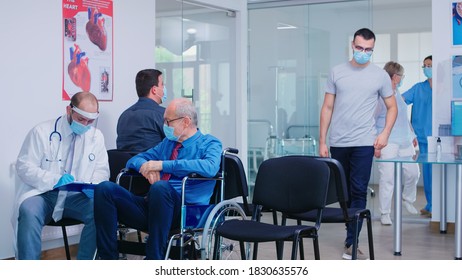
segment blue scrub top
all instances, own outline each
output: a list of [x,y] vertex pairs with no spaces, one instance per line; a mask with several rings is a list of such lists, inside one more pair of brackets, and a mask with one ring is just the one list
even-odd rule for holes
[[408,105],[413,104],[411,115],[411,123],[413,127],[419,143],[427,143],[427,136],[432,136],[432,89],[428,80],[415,84],[412,88],[402,94],[404,100]]

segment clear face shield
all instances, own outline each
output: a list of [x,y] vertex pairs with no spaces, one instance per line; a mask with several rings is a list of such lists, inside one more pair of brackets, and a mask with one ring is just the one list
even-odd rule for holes
[[[80,135],[86,133],[93,125],[96,129],[97,121],[99,114],[98,112],[94,113],[84,111],[80,109],[75,106],[71,105],[72,112],[71,113],[71,119],[72,121],[70,125],[73,132],[76,134]],[[74,116],[73,113],[77,113]]]

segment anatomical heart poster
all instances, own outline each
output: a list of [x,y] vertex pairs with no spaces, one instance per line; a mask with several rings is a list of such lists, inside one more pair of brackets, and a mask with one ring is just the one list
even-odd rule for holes
[[62,0],[63,10],[63,81],[62,100],[69,100],[76,93],[82,91],[88,91],[92,93],[101,101],[112,101],[113,96],[113,0]]

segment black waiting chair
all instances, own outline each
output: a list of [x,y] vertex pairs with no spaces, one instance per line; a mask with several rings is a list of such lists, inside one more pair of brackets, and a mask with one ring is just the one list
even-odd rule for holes
[[249,199],[249,190],[247,182],[247,178],[245,172],[242,162],[237,154],[238,153],[226,153],[224,156],[224,163],[222,167],[225,169],[224,178],[224,199],[226,200],[230,199],[239,198],[239,204],[242,208],[247,216],[252,216],[253,212],[252,204],[248,201]]
[[[349,208],[349,193],[346,181],[344,170],[340,162],[332,158],[316,157],[311,158],[327,163],[330,168],[330,174],[329,189],[326,204],[327,205],[323,212],[321,220],[322,223],[353,223],[355,231],[352,252],[352,258],[353,260],[357,259],[357,251],[359,235],[359,224],[365,219],[367,223],[367,231],[369,250],[369,257],[372,261],[374,257],[373,237],[372,230],[371,213],[369,209]],[[317,211],[308,211],[310,212],[298,213],[283,213],[282,221],[283,225],[287,219],[296,219],[298,224],[301,224],[301,221],[317,222]]]
[[[217,241],[219,237],[239,241],[240,247],[244,248],[245,243],[254,242],[253,259],[257,259],[258,243],[276,241],[277,259],[282,259],[282,246],[285,241],[292,241],[292,259],[297,259],[297,248],[303,246],[302,238],[312,238],[313,242],[315,259],[320,259],[318,237],[318,231],[323,210],[325,206],[330,171],[327,164],[312,158],[300,156],[288,156],[265,160],[259,168],[255,184],[253,200],[254,211],[252,220],[242,220],[236,219],[226,220],[216,228]],[[318,221],[315,226],[307,225],[278,225],[261,222],[261,211],[263,207],[279,212],[290,213],[299,213],[313,210],[317,213]],[[219,243],[217,242],[214,250],[218,250]],[[246,258],[246,254],[241,254],[242,259]],[[304,259],[303,254],[299,258]],[[243,248],[241,252],[245,252]]]
[[62,219],[57,222],[56,223],[53,219],[46,225],[49,226],[55,226],[61,227],[63,236],[64,244],[66,255],[67,260],[71,260],[70,251],[67,233],[66,228],[68,226],[72,226],[82,224],[84,223],[80,221],[75,219],[69,218],[62,218]]
[[[107,150],[110,170],[110,181],[118,184],[126,189],[136,195],[144,195],[148,192],[150,185],[148,181],[142,176],[138,174],[135,176],[119,176],[120,174],[125,168],[127,161],[138,153],[132,151],[113,149]],[[119,224],[118,229],[119,234],[118,247],[119,251],[122,255],[122,258],[126,258],[126,254],[145,255],[145,244],[143,243],[141,231],[137,231],[137,242],[133,242],[127,241],[127,233],[129,232],[129,228],[122,224]]]
[[118,183],[125,188],[136,195],[143,195],[147,193],[150,185],[145,178],[141,176],[123,177],[117,182],[117,177],[120,173],[125,168],[126,164],[129,159],[137,154],[137,152],[130,151],[124,150],[113,149],[106,151],[108,152],[108,156],[110,171],[110,181]]

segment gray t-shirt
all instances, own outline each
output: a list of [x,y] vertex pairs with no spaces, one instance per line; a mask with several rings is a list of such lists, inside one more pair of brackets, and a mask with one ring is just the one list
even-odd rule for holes
[[365,67],[355,67],[349,62],[334,67],[326,84],[326,93],[335,94],[335,98],[333,111],[329,133],[329,146],[336,147],[372,146],[377,135],[374,115],[379,97],[385,98],[391,96],[393,93],[390,76],[383,69],[371,63]]

